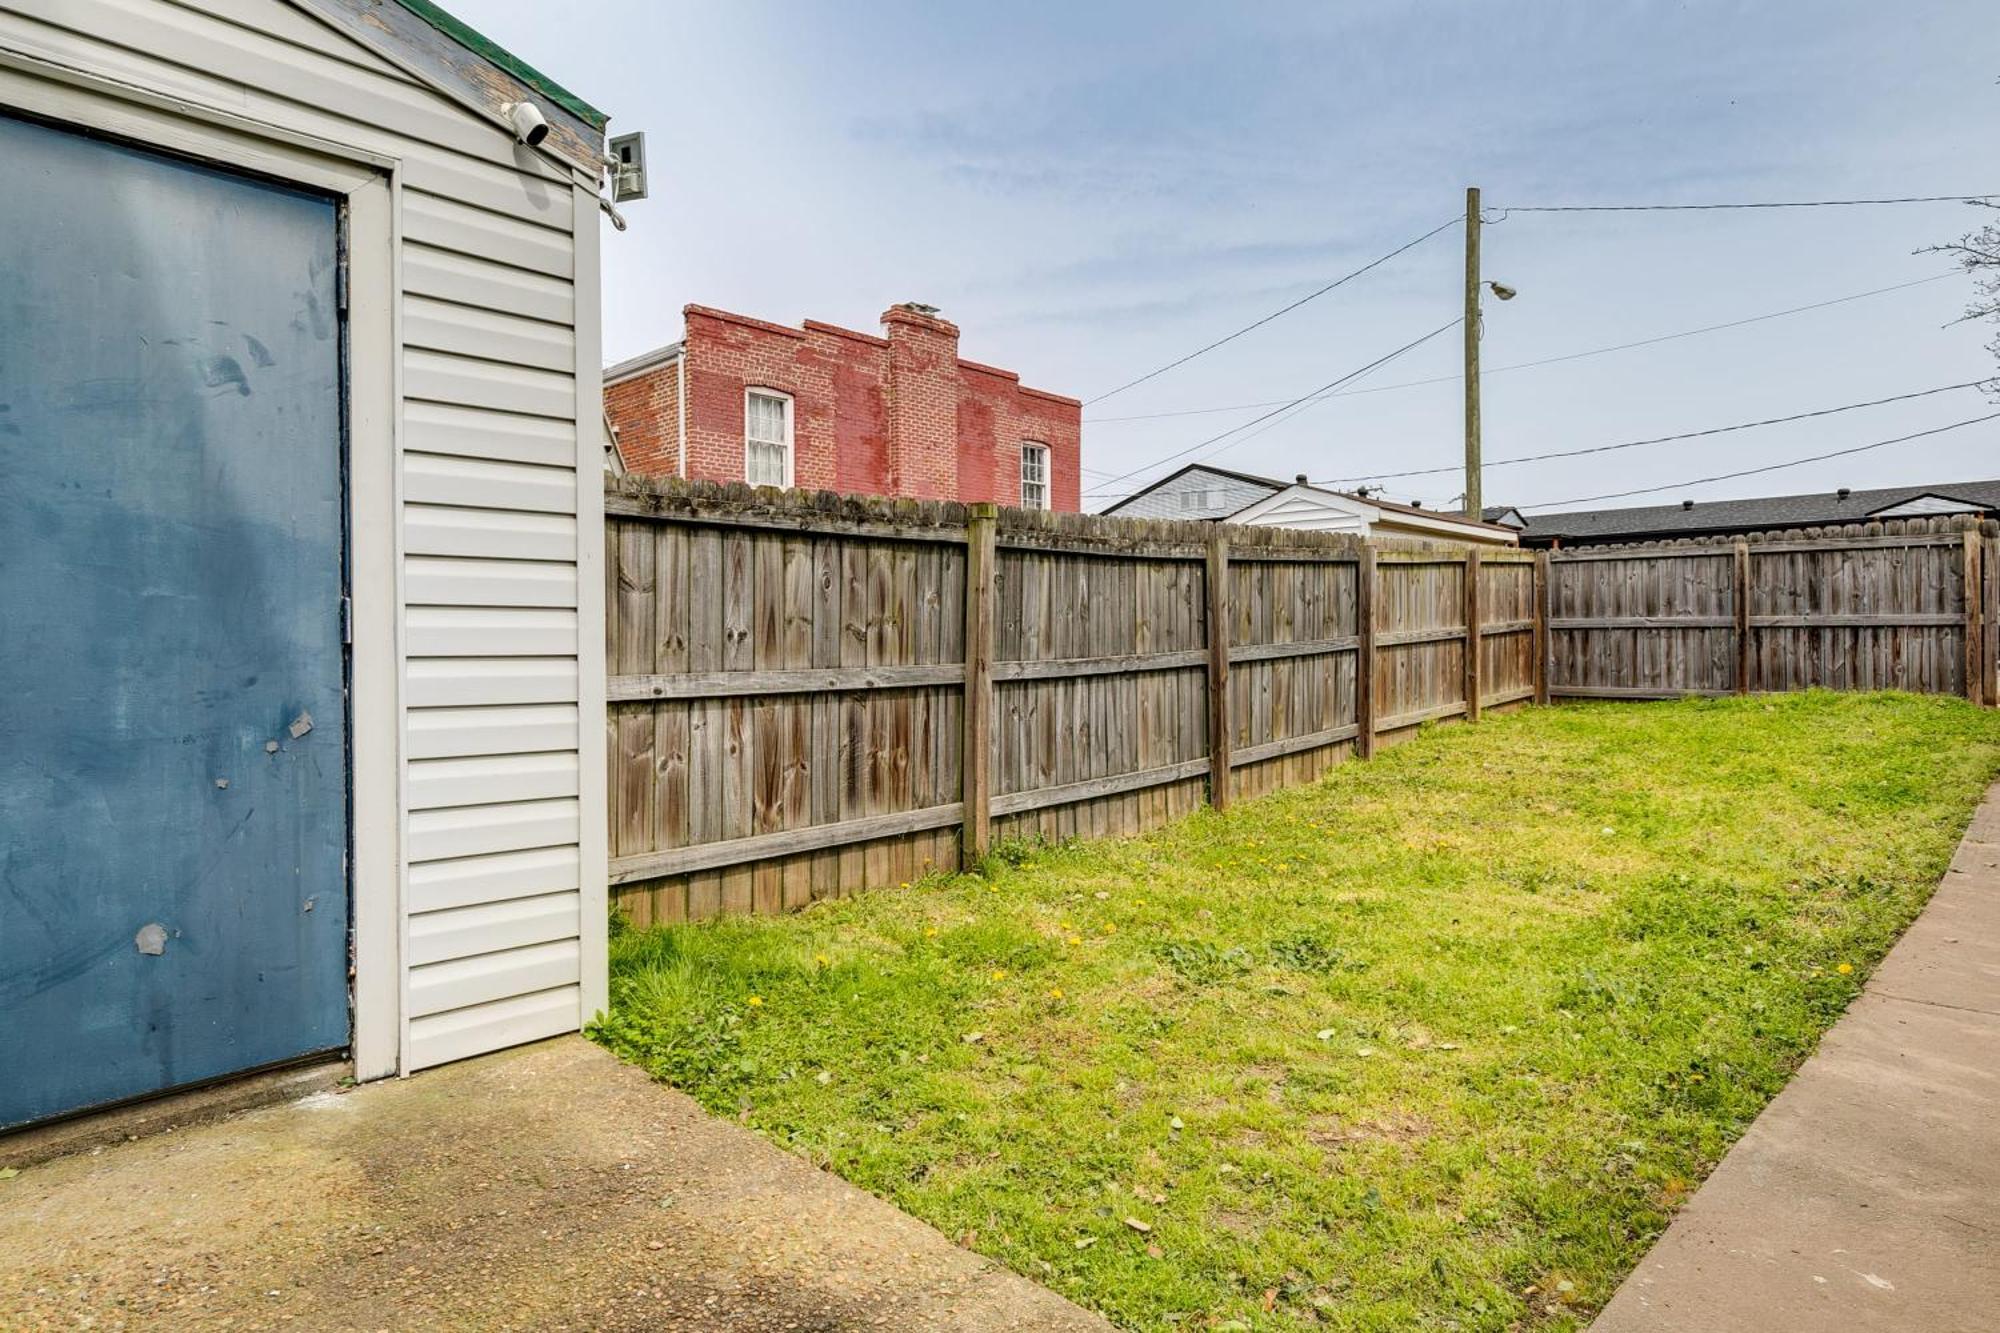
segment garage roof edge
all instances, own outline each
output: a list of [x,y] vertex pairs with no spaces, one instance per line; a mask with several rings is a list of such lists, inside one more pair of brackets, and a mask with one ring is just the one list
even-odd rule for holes
[[459,44],[522,82],[595,129],[602,131],[608,123],[607,115],[430,0],[395,0],[398,4]]
[[399,67],[411,77],[492,125],[496,131],[515,136],[508,114],[511,103],[531,102],[542,112],[549,130],[533,152],[549,160],[549,165],[577,171],[601,182],[605,164],[605,116],[427,0],[278,0],[307,13]]

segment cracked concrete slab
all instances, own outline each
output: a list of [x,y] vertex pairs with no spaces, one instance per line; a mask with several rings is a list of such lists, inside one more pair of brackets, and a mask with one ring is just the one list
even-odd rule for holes
[[1994,1329],[2000,1290],[2000,788],[1998,783],[1986,796],[1933,898],[1798,1074],[1736,1144],[1591,1326],[1598,1333],[1802,1329],[1967,1331]]
[[1018,1329],[1051,1333],[1107,1333],[1110,1324],[949,1241],[913,1218],[700,1108],[579,1038],[564,1038],[342,1093],[321,1092],[300,1101],[35,1164],[0,1182],[0,1328],[71,1328],[739,1330],[743,1333]]

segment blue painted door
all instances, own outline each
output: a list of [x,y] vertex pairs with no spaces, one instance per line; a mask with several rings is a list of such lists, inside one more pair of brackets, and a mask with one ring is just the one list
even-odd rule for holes
[[0,892],[0,1126],[19,1124],[342,1046],[348,1042],[347,743],[341,607],[344,550],[341,325],[336,303],[338,210],[331,200],[38,123],[0,116]]

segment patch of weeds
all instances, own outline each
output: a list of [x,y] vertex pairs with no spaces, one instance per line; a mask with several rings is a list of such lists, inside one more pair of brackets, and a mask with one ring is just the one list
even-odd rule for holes
[[1556,993],[1555,1003],[1559,1010],[1572,1013],[1590,1013],[1642,1009],[1654,1003],[1656,996],[1643,979],[1607,975],[1592,967],[1584,967]]
[[1175,974],[1183,984],[1195,987],[1210,986],[1242,975],[1250,969],[1253,960],[1248,950],[1240,945],[1221,947],[1206,940],[1177,940],[1154,945],[1154,952]]
[[1274,939],[1268,946],[1268,953],[1274,965],[1290,970],[1326,976],[1349,966],[1360,966],[1350,962],[1346,951],[1334,942],[1331,933],[1315,930],[1305,930]]
[[727,1098],[749,1083],[758,1071],[758,1061],[744,1052],[742,1012],[731,1009],[703,1011],[683,1022],[657,1022],[649,1010],[632,1003],[632,984],[622,981],[615,986],[610,1013],[588,1031],[591,1037],[662,1079],[680,1086],[701,1086]]
[[1038,855],[1049,851],[1053,845],[1047,839],[1038,836],[1033,838],[1019,837],[1004,839],[992,845],[977,873],[985,873],[987,866],[1018,868],[1028,863]]

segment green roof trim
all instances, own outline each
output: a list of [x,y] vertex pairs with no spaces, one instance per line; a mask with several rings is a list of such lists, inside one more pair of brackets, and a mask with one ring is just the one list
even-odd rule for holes
[[610,117],[429,0],[396,0],[401,6],[464,47],[548,98],[553,103],[600,131],[605,128]]

